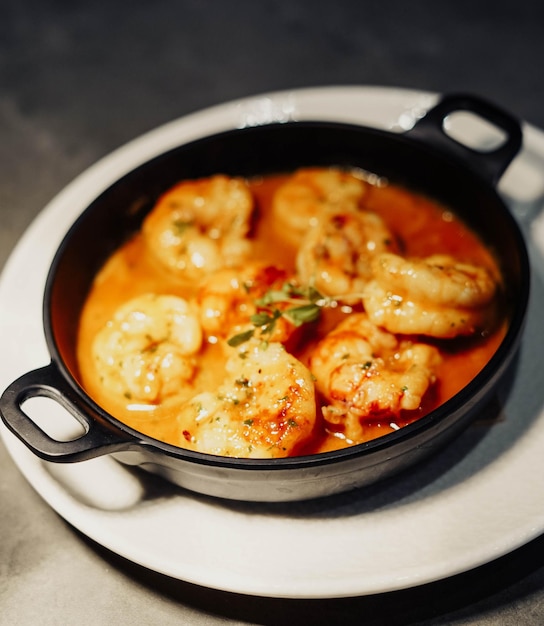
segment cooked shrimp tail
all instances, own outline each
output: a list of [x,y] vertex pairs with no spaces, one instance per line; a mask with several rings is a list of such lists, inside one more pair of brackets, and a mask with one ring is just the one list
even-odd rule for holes
[[183,181],[163,195],[143,223],[143,235],[150,253],[160,266],[180,279],[186,281],[197,280],[218,269],[236,265],[244,261],[250,255],[251,245],[248,238],[254,206],[253,197],[245,180],[218,175],[194,181]]
[[365,285],[372,277],[371,260],[379,253],[396,250],[395,238],[382,219],[378,214],[366,211],[343,212],[335,211],[326,213],[318,219],[315,227],[309,230],[303,238],[296,257],[296,264],[299,277],[302,283],[312,284],[325,295],[346,296],[351,293],[361,292]]
[[127,404],[134,403],[157,404],[166,399],[182,392],[190,385],[197,367],[195,358],[202,345],[202,330],[197,316],[187,301],[176,296],[152,294],[148,293],[137,297],[123,304],[97,334],[92,346],[92,355],[101,386],[119,400],[124,400]]
[[324,398],[323,417],[333,430],[339,428],[351,442],[364,441],[364,422],[379,417],[393,419],[403,411],[413,411],[419,408],[425,395],[435,380],[436,368],[441,359],[437,349],[429,345],[407,341],[399,341],[396,336],[378,327],[369,320],[365,313],[351,315],[320,341],[310,357],[310,368],[316,380],[316,387]]
[[254,341],[233,352],[226,365],[226,378],[215,392],[204,392],[192,398],[181,410],[179,420],[181,436],[179,445],[211,454],[234,457],[268,458],[289,456],[311,436],[316,421],[316,407],[312,376],[306,367],[277,343],[264,344]]
[[242,267],[219,270],[203,280],[197,294],[201,324],[210,341],[229,340],[234,337],[249,338],[256,334],[261,336],[268,341],[286,344],[295,336],[297,325],[289,316],[282,315],[282,311],[288,306],[286,302],[276,303],[274,309],[267,306],[266,302],[270,294],[281,292],[289,284],[296,278],[279,267],[261,263],[247,263]]
[[301,239],[310,229],[317,225],[319,218],[328,212],[337,211],[358,210],[361,200],[367,192],[368,184],[353,171],[343,171],[339,169],[327,168],[302,168],[296,172],[277,190],[273,200],[272,210],[276,219],[276,224],[285,239],[293,245],[298,245]]
[[366,311],[373,322],[394,333],[419,334],[440,338],[451,338],[462,335],[470,335],[490,325],[496,317],[496,297],[500,287],[491,272],[484,267],[460,262],[447,255],[435,255],[421,259],[406,259],[390,252],[376,256],[372,263],[374,278],[365,288],[362,299]]

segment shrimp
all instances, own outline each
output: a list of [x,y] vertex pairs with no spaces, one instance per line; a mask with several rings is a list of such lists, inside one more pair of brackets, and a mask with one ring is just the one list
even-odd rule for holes
[[331,296],[340,296],[352,293],[360,293],[372,276],[370,261],[377,254],[396,249],[394,237],[380,216],[375,213],[364,211],[356,212],[335,212],[327,213],[319,219],[315,228],[310,229],[303,239],[296,258],[296,266],[300,280],[304,283],[313,284],[321,293]]
[[420,407],[424,396],[436,379],[436,369],[440,361],[440,355],[435,347],[426,344],[398,340],[396,336],[378,327],[370,321],[365,313],[354,313],[348,317],[318,343],[310,358],[309,366],[315,378],[316,388],[326,401],[322,409],[323,417],[330,427],[343,429],[344,435],[353,442],[362,441],[364,437],[364,421],[379,418],[395,419],[403,411],[414,411]]
[[[209,337],[225,339],[254,327],[251,321],[253,315],[267,308],[257,304],[264,295],[272,290],[279,290],[291,280],[289,274],[281,268],[256,262],[241,268],[219,270],[206,278],[203,282],[197,294],[202,328]],[[290,339],[295,330],[294,324],[284,317],[278,317],[274,322],[272,331],[267,335],[267,340],[285,343]],[[282,304],[277,304],[278,311],[282,308]]]
[[409,334],[421,334],[439,338],[451,338],[462,335],[470,335],[492,323],[495,313],[494,307],[498,284],[491,272],[484,267],[459,262],[447,255],[435,255],[421,259],[407,259],[391,253],[385,253],[376,257],[372,263],[374,279],[368,283],[363,293],[363,304],[371,320],[391,332]]
[[185,390],[191,383],[196,371],[196,355],[202,346],[202,330],[197,316],[187,301],[177,296],[148,293],[136,297],[120,306],[113,316],[97,334],[92,346],[92,354],[101,384],[109,393],[128,402],[154,405]]
[[178,422],[180,426],[180,446],[211,454],[234,457],[267,458],[290,456],[312,434],[316,418],[315,391],[310,371],[278,343],[270,343],[265,346],[254,339],[232,355],[226,364],[227,377],[215,392],[208,391],[196,395],[181,409]]
[[272,204],[272,209],[277,226],[285,240],[293,245],[298,245],[301,238],[308,230],[317,224],[319,216],[328,211],[349,210],[357,210],[360,202],[367,190],[367,183],[354,173],[331,168],[304,168],[295,172],[275,193]]
[[245,180],[219,175],[211,177],[192,181],[183,181],[164,194],[144,221],[142,231],[148,249],[161,266],[178,277],[189,281],[199,279],[204,275],[224,266],[234,266],[246,259],[252,250],[248,237],[254,206],[253,196]]

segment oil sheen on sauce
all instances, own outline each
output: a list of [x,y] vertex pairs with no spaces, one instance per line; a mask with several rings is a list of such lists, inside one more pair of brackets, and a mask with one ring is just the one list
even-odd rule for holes
[[[94,400],[116,418],[148,436],[177,445],[182,443],[176,420],[178,401],[170,401],[151,409],[116,399],[104,393],[98,381],[100,375],[95,370],[91,356],[91,347],[94,337],[121,304],[138,295],[148,292],[178,295],[188,299],[194,296],[196,289],[182,285],[155,264],[146,251],[141,234],[136,234],[113,254],[96,277],[81,314],[77,350],[80,379],[85,389]],[[431,200],[394,185],[371,185],[365,199],[365,208],[380,215],[401,241],[406,255],[422,257],[437,253],[447,254],[498,271],[492,255],[469,229],[447,209]],[[506,321],[501,326],[484,336],[436,342],[443,358],[437,373],[437,382],[419,410],[407,412],[393,423],[389,420],[369,422],[365,425],[365,438],[369,440],[386,434],[419,418],[451,397],[466,385],[482,368],[496,350],[504,334]],[[258,215],[253,234],[254,257],[293,271],[296,251],[287,243],[272,219],[270,208],[272,196],[285,177],[278,174],[249,181],[256,200]],[[218,346],[208,342],[199,357],[201,363],[192,394],[216,388],[224,377],[223,363]],[[344,447],[346,443],[341,438],[319,426],[310,441],[296,453],[311,454]],[[337,320],[341,313],[328,311],[323,313],[322,322],[295,355],[305,363],[313,345]]]

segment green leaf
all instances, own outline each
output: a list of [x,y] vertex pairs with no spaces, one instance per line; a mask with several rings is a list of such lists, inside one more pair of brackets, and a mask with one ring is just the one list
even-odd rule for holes
[[315,303],[321,300],[324,300],[324,296],[314,287],[313,286],[309,286],[308,288],[308,292],[307,296],[309,300],[313,303]]
[[260,298],[255,300],[256,306],[264,306],[266,307],[274,303],[283,302],[288,295],[285,291],[273,290],[269,290]]
[[295,326],[299,326],[303,324],[313,322],[320,318],[320,307],[316,304],[308,304],[297,307],[293,307],[285,311],[284,315],[290,319]]
[[254,333],[254,328],[249,330],[235,335],[227,340],[228,345],[232,347],[236,347],[244,343],[253,337]]
[[250,320],[252,324],[256,327],[261,327],[269,324],[274,321],[275,317],[268,313],[262,312],[251,315]]
[[[339,298],[324,296],[312,285],[302,287],[287,281],[282,285],[281,289],[271,289],[262,296],[254,301],[256,306],[265,309],[250,316],[250,320],[255,328],[231,337],[227,343],[231,346],[236,347],[253,337],[258,328],[262,337],[271,336],[275,329],[277,320],[284,316],[296,327],[319,320],[321,309],[336,305]],[[277,304],[290,305],[296,305],[283,310],[277,308]]]

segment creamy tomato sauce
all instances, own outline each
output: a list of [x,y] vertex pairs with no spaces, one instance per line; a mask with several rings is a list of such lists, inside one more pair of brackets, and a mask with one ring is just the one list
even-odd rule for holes
[[[205,341],[198,355],[198,368],[189,388],[181,397],[169,398],[164,403],[147,405],[114,396],[105,391],[92,356],[92,345],[95,337],[122,304],[134,297],[148,292],[177,295],[187,299],[194,298],[199,285],[184,284],[156,263],[144,242],[143,235],[139,233],[113,254],[96,277],[81,315],[77,352],[81,380],[89,395],[115,417],[146,435],[180,446],[184,443],[178,420],[179,407],[192,396],[203,391],[217,389],[225,375],[225,356],[217,341]],[[391,184],[382,186],[369,184],[364,200],[364,208],[381,216],[398,240],[403,255],[423,257],[438,253],[449,254],[465,262],[488,268],[495,276],[499,273],[492,255],[472,232],[446,208],[422,196]],[[442,359],[436,370],[436,380],[417,410],[403,411],[398,415],[365,420],[364,438],[369,440],[391,432],[419,418],[451,397],[466,385],[485,365],[497,348],[504,334],[506,325],[506,320],[476,336],[453,339],[426,339],[440,351]],[[253,248],[252,256],[293,273],[295,267],[296,248],[288,242],[281,227],[277,226],[270,208],[273,195],[287,177],[279,175],[250,180],[250,188],[256,200],[257,209],[250,235]],[[347,315],[339,309],[323,310],[320,322],[307,325],[302,330],[304,340],[294,349],[295,356],[306,364],[318,340]],[[296,454],[316,453],[343,447],[349,444],[340,433],[325,427],[318,405],[316,426],[311,437],[296,448]],[[351,310],[361,309],[357,303]]]

